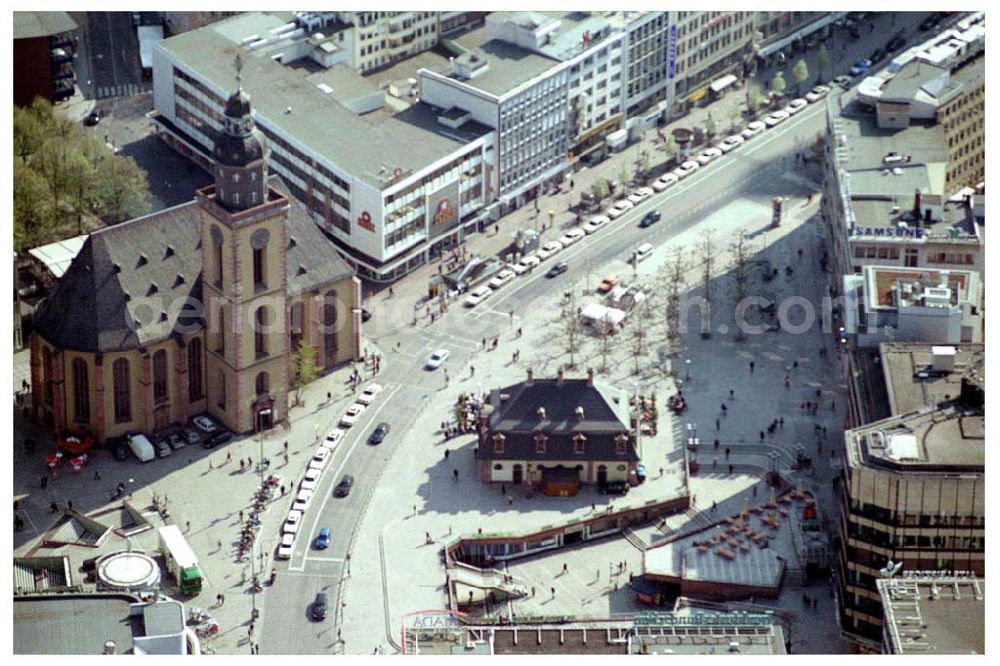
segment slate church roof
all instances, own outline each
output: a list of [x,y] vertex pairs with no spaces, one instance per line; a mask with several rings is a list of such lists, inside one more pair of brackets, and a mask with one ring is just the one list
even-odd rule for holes
[[[584,379],[534,379],[492,391],[490,402],[493,411],[488,415],[488,434],[486,443],[478,448],[476,455],[479,460],[598,461],[639,461],[631,432],[628,397],[625,391],[599,381]],[[492,437],[501,433],[505,436],[503,453],[495,453]],[[586,436],[583,453],[575,453],[574,438],[578,433]],[[535,437],[540,434],[547,436],[545,453],[537,453]],[[617,438],[622,435],[629,436],[624,455],[617,453]]]
[[[138,348],[164,339],[175,333],[197,332],[204,324],[200,304],[202,292],[201,285],[200,211],[198,202],[192,201],[92,233],[62,278],[58,281],[35,317],[34,330],[45,340],[58,347],[85,352],[114,352]],[[313,222],[303,206],[289,197],[291,203],[287,223],[288,245],[286,259],[287,293],[293,296],[354,274],[350,266],[337,254],[329,237]],[[270,184],[288,195],[277,176]]]

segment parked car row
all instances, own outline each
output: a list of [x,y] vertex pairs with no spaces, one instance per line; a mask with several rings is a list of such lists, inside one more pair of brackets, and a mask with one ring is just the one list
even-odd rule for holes
[[[308,461],[292,505],[281,528],[281,539],[277,552],[277,559],[288,559],[292,556],[302,520],[318,488],[323,473],[333,456],[334,452],[346,434],[345,428],[350,427],[367,406],[372,404],[383,389],[381,385],[373,383],[367,386],[359,395],[356,402],[350,407],[341,419],[338,427],[329,432]],[[354,480],[352,476],[346,474],[332,492],[335,497],[345,497],[353,486]],[[329,528],[321,528],[312,545],[318,549],[325,549],[330,546],[331,534]],[[384,437],[388,429],[387,425],[379,437]]]
[[141,433],[128,432],[123,436],[108,439],[107,445],[114,458],[119,461],[127,460],[129,452],[140,462],[148,462],[156,458],[165,458],[189,445],[201,444],[206,448],[211,449],[232,439],[234,434],[219,424],[206,413],[192,418],[189,424],[184,426],[177,425],[152,439]]

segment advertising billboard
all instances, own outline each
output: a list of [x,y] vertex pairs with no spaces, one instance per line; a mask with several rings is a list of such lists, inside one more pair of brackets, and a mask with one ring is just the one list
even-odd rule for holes
[[459,189],[460,181],[457,180],[426,196],[426,213],[429,237],[434,237],[450,230],[460,222],[460,194]]

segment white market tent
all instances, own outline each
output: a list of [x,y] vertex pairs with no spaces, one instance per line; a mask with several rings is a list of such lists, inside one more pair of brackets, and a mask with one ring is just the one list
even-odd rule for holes
[[625,319],[627,314],[623,311],[615,308],[610,308],[598,303],[590,303],[583,308],[580,315],[584,323],[593,324],[603,321],[606,325],[618,327]]

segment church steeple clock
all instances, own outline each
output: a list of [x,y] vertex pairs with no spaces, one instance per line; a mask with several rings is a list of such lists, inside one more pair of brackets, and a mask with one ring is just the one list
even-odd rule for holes
[[264,202],[267,186],[266,139],[255,127],[251,114],[250,99],[242,89],[242,60],[238,54],[236,59],[237,77],[237,89],[228,99],[224,114],[224,126],[222,132],[217,136],[214,149],[217,202],[228,210],[234,212],[251,208]]

